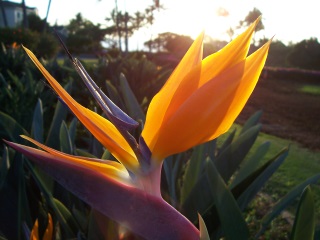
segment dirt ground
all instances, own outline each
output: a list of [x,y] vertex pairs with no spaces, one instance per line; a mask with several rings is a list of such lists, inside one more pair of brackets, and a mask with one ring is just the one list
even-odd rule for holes
[[267,78],[260,79],[252,95],[244,109],[238,118],[236,122],[243,123],[256,111],[262,109],[263,113],[261,121],[262,125],[262,131],[264,132],[300,143],[301,145],[310,149],[320,151],[320,95],[303,93],[298,89],[305,85],[320,86],[320,80],[310,80],[308,81],[300,79],[292,80],[287,80],[271,78]]

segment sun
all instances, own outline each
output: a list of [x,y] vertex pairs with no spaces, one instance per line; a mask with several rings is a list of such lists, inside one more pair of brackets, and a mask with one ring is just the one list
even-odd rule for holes
[[194,39],[203,31],[212,38],[217,39],[228,39],[227,31],[230,27],[229,22],[229,15],[228,10],[219,5],[215,1],[203,0],[198,0],[196,1],[185,1],[182,5],[180,1],[172,1],[166,5],[166,9],[160,11],[155,13],[156,20],[151,30],[156,33],[170,32],[189,36]]

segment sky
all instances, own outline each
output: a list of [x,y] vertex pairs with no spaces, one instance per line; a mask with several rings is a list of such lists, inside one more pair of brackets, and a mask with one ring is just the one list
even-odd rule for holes
[[[262,22],[266,28],[257,34],[257,37],[263,37],[270,38],[274,36],[274,40],[280,40],[286,44],[290,43],[296,43],[312,37],[320,39],[320,29],[318,26],[320,19],[318,4],[318,0],[305,0],[303,1],[293,0],[198,0],[194,1],[180,0],[160,0],[160,4],[166,8],[156,13],[155,24],[147,29],[143,29],[133,36],[133,41],[130,42],[132,48],[138,49],[144,46],[140,43],[146,41],[162,32],[172,32],[190,36],[194,39],[203,29],[212,39],[228,40],[227,29],[239,26],[239,21],[244,19],[253,8],[259,9],[262,13]],[[70,19],[75,18],[76,14],[80,12],[84,18],[96,24],[98,23],[104,26],[107,24],[105,18],[109,16],[111,11],[115,5],[115,0],[51,0],[51,6],[47,21],[52,25],[56,23],[59,25],[69,24]],[[153,4],[154,0],[117,0],[119,10],[133,13],[136,11],[142,11],[148,6]],[[32,7],[36,7],[41,18],[46,16],[49,0],[25,0],[26,5]],[[225,11],[226,16],[218,16],[219,9]],[[16,2],[22,2],[19,0],[10,0]]]

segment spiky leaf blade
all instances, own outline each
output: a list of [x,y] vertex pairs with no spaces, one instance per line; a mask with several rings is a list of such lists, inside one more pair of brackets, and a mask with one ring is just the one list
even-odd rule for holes
[[249,231],[246,223],[242,215],[242,213],[237,203],[232,194],[229,190],[212,161],[208,161],[206,168],[206,174],[209,183],[210,189],[220,220],[223,232],[223,235],[227,238],[225,239],[245,240],[249,239]]
[[310,186],[307,186],[303,192],[299,202],[296,214],[296,216],[291,235],[290,240],[302,240],[300,239],[309,240],[313,240],[314,238],[315,224],[315,205],[313,195]]
[[43,143],[43,131],[44,133],[43,124],[43,112],[42,103],[41,99],[38,99],[36,106],[34,110],[33,116],[32,127],[32,137],[36,140],[41,143]]

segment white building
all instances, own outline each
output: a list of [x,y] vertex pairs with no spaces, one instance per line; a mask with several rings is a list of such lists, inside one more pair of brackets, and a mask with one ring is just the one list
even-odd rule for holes
[[[5,16],[7,20],[7,26],[11,28],[18,27],[16,26],[21,26],[23,19],[23,11],[22,4],[3,0],[3,1],[0,2],[0,28],[5,27],[5,23],[4,16],[5,15]],[[34,7],[30,7],[26,6],[26,14],[28,15],[32,13],[38,15],[38,9]],[[3,11],[6,13],[4,14],[3,15]]]

